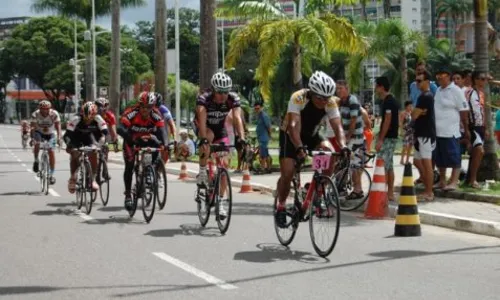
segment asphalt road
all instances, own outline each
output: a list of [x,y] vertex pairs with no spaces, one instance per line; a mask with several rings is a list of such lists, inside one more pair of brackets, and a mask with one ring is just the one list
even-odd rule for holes
[[500,292],[500,243],[498,239],[424,226],[421,237],[393,238],[394,224],[393,220],[371,221],[356,215],[343,214],[341,231],[337,246],[328,259],[318,258],[311,245],[308,228],[303,224],[289,249],[279,246],[274,232],[271,214],[271,198],[267,195],[234,193],[235,202],[231,226],[226,236],[221,236],[212,218],[205,229],[200,228],[193,199],[194,183],[179,182],[175,177],[169,177],[169,197],[165,210],[156,213],[150,224],[145,224],[139,210],[135,219],[129,219],[123,207],[122,165],[110,165],[112,179],[111,198],[107,208],[97,203],[90,216],[75,211],[74,196],[68,193],[66,187],[69,174],[68,156],[62,151],[57,154],[57,182],[48,196],[39,195],[39,184],[31,170],[32,154],[21,149],[19,130],[0,126],[0,298],[13,299],[98,299],[119,298],[142,299],[413,299],[498,299]]

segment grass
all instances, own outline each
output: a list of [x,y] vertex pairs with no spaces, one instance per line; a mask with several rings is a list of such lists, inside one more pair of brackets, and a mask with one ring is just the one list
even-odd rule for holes
[[487,190],[482,189],[480,190],[468,187],[462,185],[459,187],[459,191],[469,193],[481,194],[486,195],[492,195],[499,196],[500,194],[500,182],[496,182],[494,183],[489,185]]
[[[271,155],[273,163],[272,167],[275,168],[279,168],[279,159],[278,155]],[[236,156],[233,156],[231,160],[230,167],[230,168],[235,169],[236,169],[237,165],[237,160]],[[195,162],[195,163],[199,162],[199,156],[197,155],[195,155],[189,158],[190,163],[191,162]]]

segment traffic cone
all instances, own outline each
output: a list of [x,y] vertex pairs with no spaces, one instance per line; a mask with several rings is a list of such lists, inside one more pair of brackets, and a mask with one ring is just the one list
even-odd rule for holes
[[373,182],[371,190],[369,196],[367,207],[365,211],[365,218],[374,219],[378,219],[383,218],[387,216],[388,208],[387,187],[386,182],[384,160],[380,158],[377,158],[376,165],[373,177]]
[[182,161],[181,166],[181,171],[179,175],[179,178],[177,179],[184,180],[188,179],[187,168],[185,162],[186,161]]
[[243,174],[242,183],[240,191],[240,193],[248,193],[253,191],[250,182],[250,173],[248,169],[248,167],[244,167]]
[[403,181],[398,205],[398,209],[396,217],[395,232],[395,236],[406,237],[421,236],[421,229],[418,211],[417,201],[412,172],[412,165],[409,163],[405,165]]

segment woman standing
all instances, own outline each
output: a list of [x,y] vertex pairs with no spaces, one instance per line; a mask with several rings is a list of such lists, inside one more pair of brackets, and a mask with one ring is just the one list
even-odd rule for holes
[[[405,101],[405,108],[400,114],[399,122],[400,124],[400,128],[402,129],[403,145],[401,156],[400,164],[404,165],[409,163],[409,159],[412,153],[413,145],[414,147],[413,129],[411,125],[411,115],[413,106],[411,101]],[[404,159],[406,155],[406,160]]]

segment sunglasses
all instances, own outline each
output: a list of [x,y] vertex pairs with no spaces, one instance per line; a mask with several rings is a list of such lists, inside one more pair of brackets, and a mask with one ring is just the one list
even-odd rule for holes
[[140,109],[152,109],[153,107],[153,105],[140,105]]
[[484,81],[488,79],[485,77],[478,77],[477,80],[481,80]]
[[229,93],[229,90],[225,89],[216,89],[215,91],[216,93],[225,95]]
[[314,97],[319,100],[324,101],[328,101],[330,97],[326,97],[319,95],[315,94]]

